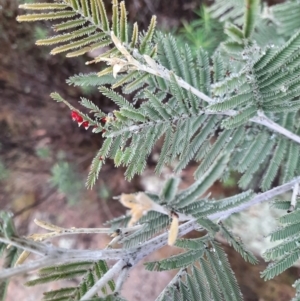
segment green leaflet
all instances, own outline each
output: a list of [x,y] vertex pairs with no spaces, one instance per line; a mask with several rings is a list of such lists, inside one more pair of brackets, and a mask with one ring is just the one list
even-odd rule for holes
[[64,42],[67,42],[71,40],[79,38],[85,35],[89,35],[94,32],[96,31],[96,26],[92,25],[93,26],[84,27],[78,30],[73,31],[72,33],[68,33],[60,35],[56,35],[56,36],[45,39],[40,40],[36,41],[36,44],[39,45],[51,45]]
[[239,108],[245,104],[246,104],[253,101],[253,95],[250,91],[249,93],[241,94],[239,94],[228,99],[222,102],[219,102],[209,106],[209,109],[219,111],[227,110],[237,108]]
[[244,35],[245,38],[249,38],[253,32],[254,31],[255,23],[257,19],[258,12],[260,7],[260,1],[256,0],[246,0],[246,6],[245,19],[243,27],[243,31]]
[[83,268],[87,268],[87,269],[94,263],[90,261],[86,261],[86,262],[73,263],[69,264],[65,264],[57,266],[53,266],[40,269],[39,271],[39,275],[42,276],[48,276],[59,273],[67,273],[72,271],[77,272],[78,270],[82,270]]
[[178,196],[175,201],[178,205],[178,206],[183,207],[187,205],[192,203],[204,193],[220,176],[224,170],[225,167],[227,162],[228,158],[224,157],[219,158],[221,159],[215,161],[209,169],[192,185],[187,189],[182,191]]
[[[1,268],[6,269],[13,267],[19,256],[19,253],[17,248],[12,246],[9,248],[7,248],[7,245],[1,242],[0,243],[0,259],[3,255],[2,266]],[[17,235],[12,217],[14,216],[11,213],[3,211],[0,211],[0,233],[4,233],[5,238],[9,238]],[[6,293],[9,282],[9,279],[7,279],[3,281],[0,281],[0,300],[4,301],[6,297]]]
[[225,25],[224,32],[234,41],[240,44],[243,44],[243,32],[235,25],[231,23],[227,22]]
[[244,158],[241,160],[237,169],[240,172],[244,172],[249,169],[250,165],[254,164],[257,159],[257,154],[261,152],[267,142],[269,138],[269,137],[266,133],[262,133],[255,139],[254,140],[248,149],[245,153]]
[[207,231],[213,235],[215,235],[220,229],[218,225],[213,222],[209,219],[204,217],[201,217],[197,219],[197,223],[202,227],[207,230]]
[[242,241],[238,238],[236,238],[230,230],[226,228],[223,224],[220,224],[221,233],[231,246],[244,258],[244,260],[249,262],[252,264],[257,264],[258,262],[257,258],[253,255],[251,251],[246,250],[244,245]]
[[238,1],[232,0],[227,1],[225,0],[219,0],[214,3],[209,9],[211,13],[213,18],[218,18],[221,22],[226,21],[231,19],[234,20],[234,23],[240,25],[242,21],[242,17],[244,8],[244,0],[236,0]]
[[225,298],[225,300],[243,300],[241,292],[233,272],[231,268],[226,255],[222,248],[218,244],[214,243],[212,248],[210,252],[206,252],[208,260],[212,267],[218,280],[218,282]]
[[181,254],[172,256],[167,259],[155,262],[149,262],[145,264],[145,268],[148,270],[153,271],[159,271],[175,269],[187,266],[191,264],[198,259],[203,257],[204,253],[204,247],[203,245],[202,249],[195,250],[191,250]]
[[28,286],[34,286],[34,285],[46,283],[54,281],[58,281],[64,279],[73,279],[79,276],[81,276],[85,274],[86,272],[85,268],[84,270],[77,270],[69,272],[58,273],[47,276],[40,277],[36,279],[29,281],[25,283]]
[[33,10],[52,10],[50,9],[58,10],[67,8],[67,5],[63,4],[47,3],[42,3],[30,4],[26,3],[28,4],[23,4],[18,7],[22,9]]
[[199,90],[203,92],[207,95],[210,95],[210,83],[211,85],[210,78],[210,71],[209,62],[208,53],[201,49],[200,49],[197,56],[197,67],[200,81],[199,82]]
[[[285,182],[293,178],[299,170],[299,145],[261,125],[255,124],[258,112],[264,112],[270,120],[299,135],[300,58],[299,51],[300,42],[297,16],[299,7],[292,2],[277,5],[269,10],[269,20],[263,20],[259,15],[260,3],[256,0],[217,0],[209,9],[215,18],[228,21],[225,30],[230,39],[222,44],[212,58],[200,47],[195,56],[188,45],[182,45],[171,35],[154,32],[157,18],[153,17],[147,31],[140,34],[136,23],[129,37],[125,3],[113,0],[110,23],[102,0],[64,0],[59,3],[28,4],[20,7],[39,11],[30,15],[19,17],[18,21],[57,20],[54,30],[60,34],[41,40],[36,44],[50,45],[59,44],[51,53],[68,52],[66,57],[77,56],[107,46],[112,47],[88,63],[108,63],[107,68],[99,67],[99,73],[74,76],[68,80],[69,84],[80,86],[100,86],[100,91],[118,106],[118,110],[105,115],[99,107],[83,97],[80,103],[94,115],[94,119],[86,114],[80,115],[96,128],[93,132],[100,133],[104,139],[102,146],[93,161],[87,182],[87,187],[93,187],[106,158],[114,159],[115,165],[126,167],[126,178],[132,179],[135,174],[141,174],[145,168],[149,155],[157,142],[163,147],[159,152],[156,170],[159,174],[167,163],[178,173],[184,169],[192,159],[198,161],[195,174],[196,182],[186,189],[177,193],[179,181],[175,177],[168,180],[159,197],[154,199],[168,211],[173,211],[195,217],[199,225],[207,230],[209,236],[193,239],[178,239],[175,246],[187,249],[182,254],[157,262],[147,264],[148,269],[165,270],[184,267],[183,276],[172,284],[159,300],[242,300],[237,283],[223,250],[210,238],[220,229],[229,243],[249,262],[256,263],[256,259],[231,232],[222,225],[216,225],[209,219],[250,200],[254,196],[250,190],[219,200],[209,200],[201,195],[207,192],[215,181],[224,179],[233,170],[242,174],[238,184],[246,190],[249,186],[257,191],[270,189],[275,179]],[[265,257],[274,261],[262,275],[267,279],[274,277],[293,264],[299,257],[299,213],[297,209],[293,212],[279,219],[283,226],[271,234],[271,240],[283,240],[279,245],[267,251]],[[92,270],[86,271],[87,263],[52,267],[42,270],[39,279],[28,283],[32,284],[81,275],[85,277],[77,288],[68,288],[46,295],[45,299],[72,298],[77,301],[109,270],[105,262],[93,263]],[[170,221],[169,215],[149,211],[139,221],[143,227],[120,240],[127,252],[160,233],[167,231]],[[130,217],[124,216],[111,221],[112,228],[125,227]],[[288,209],[289,202],[276,202],[278,208]],[[10,238],[15,232],[9,227],[3,232]],[[56,101],[68,103],[57,94],[52,94]],[[116,35],[118,41],[112,44],[111,31]],[[119,87],[125,97],[112,90]],[[281,22],[280,26],[271,22],[277,18]],[[114,300],[113,295],[108,295],[107,300]],[[112,291],[115,285],[111,282],[110,287]],[[108,288],[102,290],[107,294]]]
[[169,35],[164,35],[160,33],[159,33],[157,37],[157,41],[159,46],[160,44],[164,52],[164,54],[167,59],[168,64],[164,66],[171,70],[178,76],[183,77],[185,72],[184,73],[184,68],[183,63],[180,57],[179,51],[177,47],[176,42],[173,36]]
[[[300,257],[299,246],[300,242],[299,210],[296,205],[296,209],[292,212],[280,217],[279,220],[282,225],[281,227],[271,233],[270,236],[271,241],[282,240],[281,243],[272,248],[268,249],[262,256],[268,261],[274,261],[268,265],[268,266],[261,274],[266,280],[271,279],[278,275],[293,265]],[[279,209],[287,210],[291,206],[290,202],[276,201],[273,205]]]
[[[178,209],[180,213],[181,212],[185,214],[192,215],[197,218],[206,216],[211,215],[217,212],[224,211],[228,210],[248,201],[254,196],[251,190],[247,191],[234,196],[215,201],[216,200],[211,200],[203,199],[197,202],[193,202],[185,206]],[[183,191],[183,193],[179,194],[179,198],[183,198],[186,192],[187,191]]]
[[[249,187],[248,186],[253,178],[253,176],[259,169],[261,165],[266,159],[270,154],[273,148],[275,143],[275,139],[271,140],[269,139],[266,144],[262,147],[260,152],[257,155],[254,161],[248,168],[247,170],[240,179],[239,182],[239,186],[243,188]],[[244,156],[246,152],[241,152],[242,156],[243,154],[243,158],[245,158]],[[244,159],[242,159],[242,160],[246,160]]]
[[278,260],[274,263],[269,264],[267,268],[261,273],[261,276],[266,280],[267,280],[271,279],[280,274],[288,268],[292,266],[300,257],[300,252],[299,250],[295,250],[295,251],[289,254]]
[[[159,214],[148,220],[144,220],[144,225],[141,229],[126,237],[122,240],[125,249],[126,248],[131,248],[140,244],[146,241],[151,237],[152,237],[159,232],[166,229],[169,224],[170,224],[170,220],[168,216],[163,214]],[[143,222],[143,220],[140,221]]]
[[283,182],[287,182],[287,181],[292,179],[294,176],[296,172],[298,159],[299,157],[299,151],[300,151],[299,147],[296,143],[290,142],[289,145],[287,159],[286,166],[284,170]]
[[146,47],[148,43],[150,43],[153,37],[155,29],[156,23],[156,16],[153,16],[150,23],[147,31],[143,39],[142,38],[140,49],[141,53],[145,53]]
[[172,202],[175,197],[178,188],[179,182],[179,178],[175,178],[171,177],[165,184],[161,193],[161,199],[167,203]]
[[100,92],[104,95],[109,98],[121,108],[124,108],[133,109],[133,105],[130,103],[123,97],[119,94],[110,89],[107,88],[103,86],[102,85],[99,89]]
[[92,164],[87,180],[86,185],[88,188],[92,188],[96,181],[99,175],[99,173],[103,164],[103,160],[105,159],[109,152],[113,139],[111,138],[107,138],[103,144],[101,148],[98,152],[94,159],[93,158]]
[[203,247],[203,246],[206,247],[209,242],[210,242],[211,238],[210,236],[206,235],[204,237],[193,239],[177,239],[175,244],[176,246],[181,248],[188,249],[197,250]]
[[239,73],[241,74],[234,74],[229,77],[225,79],[221,80],[212,86],[212,91],[215,95],[219,96],[220,94],[221,96],[225,94],[226,93],[231,93],[236,89],[246,83],[246,75],[243,73]]
[[216,141],[211,148],[208,154],[198,167],[196,171],[195,172],[195,177],[198,178],[203,175],[217,158],[227,153],[226,150],[227,145],[231,142],[230,137],[234,131],[230,130],[224,130],[219,136]]
[[240,126],[245,123],[248,122],[250,118],[255,116],[257,112],[257,108],[254,106],[250,106],[242,111],[242,112],[232,117],[227,118],[227,119],[222,122],[222,126],[227,129],[235,128]]
[[300,11],[300,7],[297,2],[286,2],[288,3],[283,3],[275,5],[271,7],[271,11],[274,16],[278,21],[280,24],[277,29],[279,34],[290,37],[299,27],[299,20],[298,16]]
[[126,12],[125,2],[121,2],[120,5],[120,37],[121,41],[127,43],[128,39],[127,16],[127,10]]
[[270,236],[271,236],[271,241],[273,241],[285,239],[289,237],[290,236],[294,235],[299,232],[300,227],[300,223],[298,222],[299,223],[294,223],[290,225],[288,225],[284,227],[280,228],[272,233]]
[[201,271],[210,291],[211,295],[214,299],[215,300],[224,300],[221,289],[222,291],[221,285],[218,284],[218,278],[217,278],[213,268],[209,263],[208,261],[204,259],[200,259],[200,265],[201,269],[200,270],[196,269],[195,274],[197,273],[201,273]]
[[261,187],[264,191],[265,190],[269,189],[276,175],[281,163],[284,158],[285,150],[286,152],[287,143],[286,139],[281,139],[276,147],[274,154],[272,158],[272,163],[268,168],[262,180]]
[[101,86],[107,84],[112,84],[114,81],[112,74],[108,74],[101,77],[97,76],[97,74],[95,73],[91,73],[87,74],[80,74],[72,76],[66,81],[69,85],[80,86]]
[[76,15],[77,14],[75,12],[67,11],[64,12],[45,13],[35,14],[31,14],[19,16],[17,17],[17,21],[22,22],[28,22],[42,20],[50,20],[66,18],[70,18]]

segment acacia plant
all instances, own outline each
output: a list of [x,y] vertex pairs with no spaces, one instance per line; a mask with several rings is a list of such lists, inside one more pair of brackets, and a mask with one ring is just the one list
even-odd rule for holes
[[[99,73],[74,75],[67,83],[79,86],[97,86],[101,94],[109,99],[119,108],[107,114],[103,112],[90,100],[82,98],[80,104],[91,111],[85,115],[57,93],[51,95],[54,100],[65,103],[70,109],[74,120],[103,137],[103,144],[93,160],[86,185],[90,188],[96,185],[99,172],[108,159],[113,159],[115,166],[126,166],[125,177],[130,180],[134,175],[142,173],[154,146],[159,140],[162,146],[155,171],[159,175],[166,164],[174,167],[174,175],[168,179],[159,195],[143,192],[120,196],[120,201],[131,210],[128,215],[117,218],[109,222],[110,227],[97,229],[63,228],[40,221],[35,222],[50,232],[43,234],[36,234],[26,238],[18,237],[8,213],[1,212],[0,250],[6,253],[5,269],[0,271],[1,291],[3,297],[9,277],[39,269],[37,278],[26,283],[31,285],[82,276],[79,286],[65,287],[44,293],[44,301],[73,300],[123,300],[121,288],[128,275],[138,262],[167,244],[182,250],[180,254],[158,261],[145,263],[145,268],[151,271],[178,270],[177,274],[156,300],[219,300],[236,301],[244,299],[222,246],[215,238],[219,232],[247,262],[257,264],[256,258],[222,221],[234,214],[262,202],[269,202],[273,206],[288,212],[279,219],[281,226],[270,234],[271,241],[280,241],[277,246],[266,251],[263,256],[270,263],[261,275],[266,280],[273,278],[293,265],[300,257],[300,209],[297,203],[300,178],[300,124],[299,119],[300,99],[300,4],[296,0],[269,7],[258,0],[218,0],[209,9],[212,16],[222,22],[227,39],[219,45],[211,57],[201,48],[193,55],[188,45],[182,45],[171,35],[155,30],[156,17],[152,17],[147,32],[140,32],[137,24],[128,26],[125,2],[112,1],[112,16],[108,17],[102,0],[60,0],[52,3],[23,4],[19,8],[37,12],[19,16],[18,22],[53,20],[53,36],[37,41],[37,45],[53,45],[52,54],[65,52],[67,57],[76,57],[91,51],[102,49],[99,55],[87,64],[97,64]],[[54,236],[82,233],[111,233],[115,236],[109,247],[103,250],[80,250],[59,248],[42,242]],[[239,181],[240,193],[223,199],[215,200],[205,193],[216,180],[225,181],[233,171],[240,173]],[[192,161],[197,164],[192,185],[183,191],[178,189],[180,172]],[[191,239],[181,238],[193,230],[200,232],[199,238]],[[294,283],[297,292],[294,301],[300,300],[300,279]],[[31,252],[41,257],[31,262],[24,261]],[[291,191],[291,199],[285,199],[280,195]],[[20,256],[17,250],[24,250]]]

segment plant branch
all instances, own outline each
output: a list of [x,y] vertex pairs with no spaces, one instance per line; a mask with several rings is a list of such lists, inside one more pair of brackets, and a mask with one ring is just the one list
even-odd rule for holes
[[[233,214],[243,211],[256,204],[258,204],[269,200],[292,189],[296,183],[300,183],[300,176],[295,178],[289,182],[260,194],[255,196],[247,202],[240,205],[234,208],[221,212],[216,213],[208,216],[209,219],[214,220],[222,220],[227,218]],[[136,260],[138,261],[153,252],[159,249],[167,244],[168,237],[168,233],[164,233],[156,237],[143,244],[142,248],[138,254]],[[187,222],[179,226],[178,238],[186,234],[194,229],[199,227],[196,222],[196,219],[192,219]]]
[[[164,233],[151,239],[140,246],[125,250],[119,249],[91,250],[72,250],[53,247],[49,247],[44,244],[26,240],[14,238],[8,239],[1,235],[0,236],[0,241],[24,249],[46,256],[46,257],[31,263],[25,264],[19,267],[11,268],[1,271],[0,275],[0,279],[4,279],[49,265],[54,264],[90,260],[94,260],[96,261],[101,259],[114,260],[120,260],[124,263],[129,261],[134,265],[145,257],[166,245],[168,240],[168,233]],[[247,202],[236,207],[228,210],[210,215],[208,218],[212,220],[222,220],[227,218],[231,215],[242,211],[252,206],[269,200],[292,189],[296,184],[300,183],[300,176],[282,185],[265,192],[257,195]],[[195,219],[191,219],[179,226],[178,237],[180,237],[199,227]]]
[[263,112],[259,111],[258,112],[258,116],[251,118],[250,121],[263,125],[274,131],[283,135],[289,139],[294,141],[300,144],[300,137],[283,127],[273,121],[266,116]]
[[[172,80],[171,79],[171,74],[173,74],[179,86],[192,93],[201,99],[210,104],[216,103],[213,99],[192,86],[166,68],[159,64],[154,60],[150,57],[146,55],[141,56],[137,51],[133,51],[133,56],[129,53],[125,47],[112,31],[111,37],[116,47],[125,57],[127,61],[123,61],[123,65],[130,67],[134,69],[140,70],[153,75],[158,76],[168,81]],[[281,126],[276,123],[270,119],[262,112],[258,111],[258,116],[249,119],[249,121],[266,126],[268,128],[285,136],[289,139],[294,141],[300,144],[300,137]],[[234,116],[238,113],[234,110],[230,110],[218,112],[208,111],[210,110],[202,112],[208,114],[217,114],[230,116]],[[105,58],[102,60],[106,61],[112,65],[117,65],[120,63],[113,58]],[[147,65],[140,62],[141,58],[142,58],[146,61]],[[140,59],[140,61],[137,60],[133,57],[135,56]],[[137,128],[132,129],[136,130]]]
[[[38,233],[30,235],[28,238],[32,239],[35,241],[42,241],[50,238],[62,236],[66,235],[87,234],[113,234],[117,231],[110,228],[74,228],[76,227],[68,228],[64,228],[48,223],[44,221],[35,219],[34,222],[40,227],[47,230],[51,231],[53,232],[45,233]],[[142,226],[132,226],[134,227],[126,228],[122,228],[118,229],[118,231],[124,233],[128,233],[133,232],[139,229]]]
[[247,202],[240,205],[234,208],[221,212],[216,213],[209,216],[207,217],[212,220],[221,219],[225,219],[231,215],[242,211],[252,206],[269,200],[273,198],[278,195],[282,194],[292,189],[296,184],[300,183],[300,175],[289,182],[282,185],[269,190],[263,193],[261,193],[257,195]]
[[7,238],[4,234],[0,233],[0,242],[5,243],[5,244],[14,246],[33,253],[38,255],[45,256],[49,255],[52,249],[52,247],[51,246],[47,246],[44,244],[39,243],[28,239],[16,237],[13,237]]
[[115,293],[120,294],[122,287],[128,276],[130,270],[132,266],[129,263],[127,266],[123,267],[116,282]]
[[174,285],[175,286],[178,282],[186,273],[186,269],[182,269],[184,268],[180,269],[179,271],[167,286],[160,294],[157,298],[156,300],[161,300],[161,299],[165,293],[170,287]]
[[88,300],[92,298],[104,285],[116,275],[121,272],[121,271],[124,266],[125,265],[124,260],[119,260],[110,270],[105,273],[103,277],[98,280],[84,295],[80,300],[81,301]]
[[9,278],[17,275],[21,275],[41,268],[57,264],[61,260],[57,258],[43,257],[45,258],[38,259],[23,265],[17,267],[5,269],[0,270],[0,282],[1,284],[1,280],[5,280]]

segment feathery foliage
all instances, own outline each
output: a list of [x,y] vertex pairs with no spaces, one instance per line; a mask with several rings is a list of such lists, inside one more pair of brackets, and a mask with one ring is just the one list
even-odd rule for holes
[[[292,211],[279,219],[282,226],[271,234],[271,240],[283,242],[264,253],[265,259],[272,262],[261,275],[266,279],[271,279],[293,265],[300,257],[299,245],[300,213],[295,203],[300,164],[299,158],[300,130],[299,118],[300,100],[300,58],[299,4],[292,1],[264,9],[259,0],[217,0],[206,12],[223,23],[227,39],[211,54],[201,48],[195,52],[172,35],[156,31],[156,16],[152,18],[146,31],[140,31],[137,24],[128,24],[125,2],[112,1],[112,14],[109,18],[103,0],[61,0],[53,3],[24,4],[19,7],[35,12],[17,17],[20,22],[47,20],[56,22],[53,26],[54,35],[37,41],[37,45],[48,45],[52,47],[51,54],[66,53],[67,57],[79,56],[97,50],[97,56],[86,64],[104,63],[97,73],[81,74],[70,77],[66,83],[76,86],[94,86],[115,105],[113,111],[105,113],[89,99],[82,98],[79,103],[90,112],[84,114],[57,93],[51,93],[53,99],[69,107],[74,120],[102,136],[103,144],[93,160],[86,184],[90,188],[96,184],[102,167],[109,158],[118,166],[125,167],[125,178],[131,179],[145,170],[148,158],[157,144],[161,145],[155,170],[159,175],[167,164],[172,167],[174,175],[167,180],[160,194],[140,193],[119,196],[120,202],[129,209],[128,214],[109,221],[111,227],[99,233],[111,233],[113,238],[107,249],[95,253],[78,258],[79,251],[49,248],[44,244],[16,237],[15,233],[2,226],[0,240],[46,257],[59,254],[66,256],[62,263],[41,266],[38,278],[28,281],[27,286],[68,278],[83,277],[78,287],[63,288],[45,293],[44,300],[92,300],[101,289],[107,300],[121,300],[119,293],[130,268],[149,254],[167,244],[182,248],[183,252],[162,260],[146,263],[146,269],[160,271],[175,269],[180,271],[156,300],[244,300],[224,250],[218,242],[216,234],[220,233],[235,250],[248,262],[256,265],[257,259],[221,221],[234,213],[293,189],[292,202],[280,201],[274,204],[277,208]],[[242,191],[226,198],[215,199],[206,194],[215,182],[226,180],[233,171],[241,175],[238,184]],[[194,174],[195,183],[180,191],[178,175],[191,162],[196,166]],[[181,237],[192,230],[201,231],[203,235],[193,240]],[[68,230],[52,226],[45,227],[56,235]],[[109,268],[106,259],[120,260]],[[115,248],[115,244],[121,244],[121,249]],[[115,285],[112,280],[118,275]]]
[[[299,249],[300,229],[299,219],[300,213],[299,208],[296,207],[294,211],[288,213],[279,218],[279,222],[283,225],[271,233],[270,236],[271,241],[282,241],[281,243],[272,248],[267,250],[263,255],[267,261],[272,261],[268,266],[262,273],[262,275],[266,280],[271,279],[278,275],[293,265],[300,257]],[[275,207],[285,210],[284,206],[284,202],[274,202]]]
[[[13,267],[17,259],[18,255],[18,250],[15,246],[8,248],[7,244],[0,242],[0,257],[4,256],[3,264],[2,262],[2,267],[5,269]],[[5,237],[9,238],[15,235],[17,235],[14,224],[12,219],[12,215],[13,214],[2,211],[0,211],[0,233],[3,233]],[[0,281],[0,300],[5,300],[7,288],[9,281],[7,278],[6,280],[2,281]]]
[[[96,262],[78,262],[69,264],[59,265],[49,267],[39,270],[39,277],[24,284],[28,286],[32,286],[36,285],[50,282],[54,281],[58,281],[62,279],[75,279],[80,276],[82,276],[82,279],[78,286],[66,287],[59,289],[46,292],[45,291],[43,300],[48,301],[60,300],[60,298],[65,298],[65,300],[80,300],[86,293],[108,270],[108,266],[105,261],[101,260]],[[113,280],[109,280],[106,286],[101,287],[102,294],[109,296],[110,292],[113,292],[115,288],[115,284]]]

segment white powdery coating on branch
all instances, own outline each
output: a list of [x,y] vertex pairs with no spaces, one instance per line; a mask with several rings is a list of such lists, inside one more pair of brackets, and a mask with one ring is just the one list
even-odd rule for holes
[[[300,137],[281,126],[276,123],[270,119],[262,112],[258,110],[257,115],[259,116],[250,119],[250,121],[259,124],[263,125],[274,131],[279,133],[296,142],[300,144]],[[154,75],[159,76],[170,82],[170,71],[162,66],[157,64],[153,59],[149,57],[144,55],[144,58],[148,65],[148,66],[141,63],[135,60],[134,59],[134,64],[137,69]],[[175,77],[179,86],[192,93],[201,99],[205,101],[210,104],[216,103],[213,99],[208,96],[195,88],[174,74]],[[229,116],[234,116],[238,113],[233,110],[229,110],[225,111],[217,112],[209,111],[203,112],[206,114],[217,114]]]
[[[153,238],[142,245],[131,249],[121,250],[108,249],[100,251],[82,250],[71,250],[53,247],[49,247],[51,255],[31,263],[25,264],[19,267],[7,269],[0,272],[0,279],[5,279],[15,275],[21,274],[41,268],[52,264],[90,260],[98,260],[103,259],[110,260],[119,259],[123,262],[122,266],[124,265],[124,261],[130,261],[134,265],[142,259],[150,254],[166,245],[168,240],[168,233],[165,233]],[[235,213],[240,212],[256,204],[264,202],[269,200],[294,188],[294,185],[300,182],[300,176],[287,183],[272,189],[268,191],[257,195],[247,202],[236,207],[228,210],[210,215],[208,218],[212,220],[220,219],[224,219]],[[199,227],[195,219],[192,219],[179,226],[178,237],[180,237]],[[7,243],[11,243],[9,239],[0,237],[0,241]],[[22,245],[13,242],[12,244],[18,247],[22,247]],[[55,254],[55,258],[51,257]]]
[[256,204],[258,204],[271,199],[278,195],[282,194],[290,190],[294,187],[294,185],[300,182],[300,176],[295,178],[289,182],[265,192],[257,195],[247,202],[240,205],[236,207],[223,212],[219,212],[211,215],[207,217],[213,220],[218,219],[224,219],[235,213],[240,212]]
[[[127,60],[127,64],[133,66],[137,69],[153,75],[158,76],[170,82],[171,76],[170,77],[171,71],[158,64],[150,57],[146,55],[142,56],[148,65],[143,64],[135,59],[127,50],[121,42],[117,38],[112,31],[111,36],[114,43],[120,52],[124,55]],[[300,144],[300,137],[281,126],[276,123],[270,119],[262,112],[258,110],[257,115],[259,115],[248,120],[249,121],[266,126],[268,128],[283,135],[292,140]],[[176,80],[179,86],[192,93],[201,99],[205,101],[210,104],[215,103],[213,99],[192,86],[179,77],[174,74]],[[208,111],[204,111],[205,114],[217,114],[229,116],[234,116],[238,113],[233,110],[229,110],[225,111],[218,112]],[[131,131],[136,129],[128,129]],[[140,54],[135,54],[140,56]],[[119,132],[116,133],[119,134]]]
[[294,141],[300,144],[300,137],[297,135],[291,132],[285,128],[276,123],[270,119],[262,112],[258,111],[258,116],[256,117],[251,118],[250,121],[263,125],[274,131],[283,135],[289,139]]

